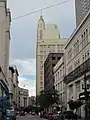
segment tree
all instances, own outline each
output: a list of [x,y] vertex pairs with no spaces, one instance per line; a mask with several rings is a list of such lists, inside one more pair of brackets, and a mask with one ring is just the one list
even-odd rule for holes
[[58,103],[59,99],[59,95],[57,94],[57,90],[44,90],[40,92],[39,102],[42,109],[43,108],[47,108],[51,105],[55,103]]
[[77,112],[77,109],[83,105],[82,101],[78,100],[75,101],[71,100],[67,103],[69,104],[69,108],[72,110],[76,110]]

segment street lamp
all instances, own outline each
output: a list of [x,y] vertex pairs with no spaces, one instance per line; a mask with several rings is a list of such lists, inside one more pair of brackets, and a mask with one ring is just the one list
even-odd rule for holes
[[86,104],[87,106],[88,96],[89,96],[88,93],[87,89],[89,89],[90,88],[90,84],[87,85],[87,81],[89,77],[90,79],[90,75],[86,75],[86,73],[85,71],[84,78],[84,86],[81,87],[84,89],[85,99],[85,120],[87,119],[87,108]]

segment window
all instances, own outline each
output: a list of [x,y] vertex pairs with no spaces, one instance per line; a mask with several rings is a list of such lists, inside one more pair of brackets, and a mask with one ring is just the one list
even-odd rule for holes
[[58,73],[58,81],[59,79],[59,71]]
[[87,58],[87,54],[85,52],[85,61]]
[[56,82],[57,80],[57,73],[56,75]]
[[84,42],[84,47],[86,43],[85,40],[85,31],[84,34],[84,40],[83,38]]
[[43,71],[40,71],[40,74],[43,75]]
[[60,81],[60,90],[62,90],[62,83]]
[[61,57],[56,58],[59,60],[60,60]]
[[63,86],[62,82],[61,81],[61,91]]
[[59,82],[58,84],[58,91],[59,89]]
[[79,52],[79,40],[77,40],[74,45],[74,55],[77,55]]
[[84,60],[84,54],[83,56],[83,62]]
[[69,88],[69,94],[72,95],[73,91],[73,85],[70,85]]
[[63,77],[64,75],[64,66],[63,68]]
[[79,66],[80,64],[80,60],[79,59],[74,62],[74,66],[75,68]]
[[56,64],[52,64],[52,67],[56,66],[54,65]]
[[62,70],[60,70],[60,79],[62,76]]
[[43,89],[43,87],[39,87],[41,88],[42,91]]
[[86,29],[86,44],[88,44],[88,29]]
[[43,69],[42,65],[41,67],[40,67],[42,71]]
[[89,58],[89,49],[87,52],[87,58]]
[[82,37],[82,48],[86,46],[88,43],[88,29],[86,29],[86,30],[81,37]]
[[42,30],[40,30],[40,39],[42,39]]
[[40,85],[43,85],[43,82],[40,82]]
[[53,79],[53,84],[55,81],[53,77]]
[[52,57],[52,60],[55,60],[55,57]]
[[43,76],[40,76],[41,81],[43,78]]
[[43,64],[43,61],[40,61],[40,64]]
[[68,52],[68,54],[67,59],[70,60],[71,60],[72,56],[72,48],[70,48]]
[[80,81],[79,81],[77,82],[76,83],[76,93],[80,92]]
[[90,26],[89,28],[89,35],[90,33]]
[[84,45],[83,40],[84,42],[83,38],[83,34],[81,38],[82,38],[82,49]]

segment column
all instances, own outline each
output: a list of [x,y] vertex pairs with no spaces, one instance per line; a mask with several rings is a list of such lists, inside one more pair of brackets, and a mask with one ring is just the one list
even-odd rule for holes
[[67,101],[66,99],[67,105],[67,110],[69,110],[69,107],[68,102],[70,98],[69,97],[69,86],[67,86],[67,93],[66,91],[67,95]]
[[76,100],[77,96],[76,98],[76,85],[77,84],[73,83],[73,100]]

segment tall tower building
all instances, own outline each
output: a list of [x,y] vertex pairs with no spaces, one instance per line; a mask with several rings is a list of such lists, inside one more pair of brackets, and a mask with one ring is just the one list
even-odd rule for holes
[[75,4],[76,14],[76,26],[78,26],[86,15],[90,9],[90,0],[75,0]]
[[60,36],[56,25],[54,24],[45,24],[45,22],[42,15],[41,15],[39,20],[38,23],[37,34],[37,38],[36,53],[36,95],[39,95],[40,94],[40,90],[41,92],[44,88],[44,64],[45,60],[47,57],[49,53],[63,53],[64,51],[64,45],[66,41],[66,39],[60,39]]

